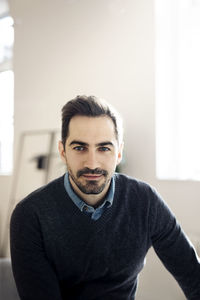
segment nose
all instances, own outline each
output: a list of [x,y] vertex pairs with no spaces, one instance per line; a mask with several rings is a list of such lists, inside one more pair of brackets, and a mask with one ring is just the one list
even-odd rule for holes
[[90,169],[94,169],[100,167],[98,160],[98,155],[95,150],[89,150],[87,154],[86,155],[84,165],[84,167],[86,167]]

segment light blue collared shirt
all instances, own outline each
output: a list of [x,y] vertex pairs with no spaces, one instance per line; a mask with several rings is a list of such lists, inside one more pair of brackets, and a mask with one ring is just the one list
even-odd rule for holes
[[93,207],[85,203],[73,190],[69,180],[69,176],[68,172],[67,172],[64,177],[64,185],[67,192],[71,199],[78,208],[83,212],[87,214],[91,215],[91,219],[96,220],[100,218],[104,211],[112,205],[114,196],[115,186],[115,180],[114,176],[112,177],[110,186],[107,194],[105,198],[103,203],[98,207],[96,209]]

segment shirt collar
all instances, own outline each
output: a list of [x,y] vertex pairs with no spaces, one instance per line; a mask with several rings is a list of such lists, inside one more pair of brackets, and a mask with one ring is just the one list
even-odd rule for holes
[[[71,185],[69,180],[69,176],[68,172],[67,172],[64,177],[64,186],[67,192],[71,199],[78,208],[82,211],[83,211],[84,206],[87,206],[89,208],[91,208],[91,206],[85,203],[74,191]],[[107,205],[107,207],[110,207],[112,205],[114,196],[115,186],[115,180],[114,175],[111,179],[111,181],[109,189],[104,200],[104,201],[99,208],[104,207],[102,206]]]

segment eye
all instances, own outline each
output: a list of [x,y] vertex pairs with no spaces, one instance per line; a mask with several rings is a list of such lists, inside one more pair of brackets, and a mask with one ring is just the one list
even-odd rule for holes
[[77,146],[73,148],[75,150],[81,152],[85,150],[86,148],[83,146]]
[[99,151],[103,152],[110,151],[110,148],[109,147],[101,146],[103,147],[99,147]]

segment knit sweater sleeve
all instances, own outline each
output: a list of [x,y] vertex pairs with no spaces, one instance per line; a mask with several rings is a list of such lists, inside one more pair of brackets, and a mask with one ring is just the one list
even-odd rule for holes
[[153,204],[151,209],[150,220],[151,238],[153,247],[158,256],[168,270],[174,277],[177,281],[185,294],[188,300],[200,300],[200,261],[193,246],[181,228],[177,221],[175,217],[166,204],[157,193],[153,191]]
[[19,295],[21,300],[61,300],[62,298],[60,293],[59,284],[54,270],[47,258],[45,254],[41,230],[39,225],[39,221],[30,206],[27,206],[19,203],[12,214],[10,226],[10,240],[12,264],[13,272]]

